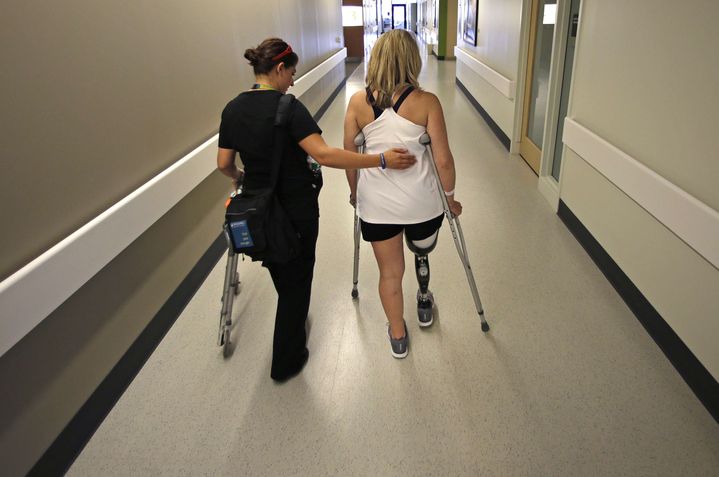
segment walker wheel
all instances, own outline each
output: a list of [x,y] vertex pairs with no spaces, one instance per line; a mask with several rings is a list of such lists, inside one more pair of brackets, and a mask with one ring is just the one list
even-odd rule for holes
[[484,322],[481,324],[481,328],[483,332],[488,332],[490,328],[489,327],[488,323]]
[[351,293],[351,295],[353,299],[357,299],[358,297],[358,291],[357,289],[353,289]]

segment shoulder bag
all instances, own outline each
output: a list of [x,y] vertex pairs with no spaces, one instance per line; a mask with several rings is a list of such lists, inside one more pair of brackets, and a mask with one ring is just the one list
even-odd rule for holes
[[225,226],[235,251],[247,255],[254,261],[263,261],[263,265],[270,263],[285,263],[297,257],[301,251],[299,237],[275,192],[284,147],[286,140],[285,125],[288,119],[294,96],[290,94],[284,94],[280,99],[274,123],[274,144],[270,183],[268,188],[253,190],[244,190],[231,199],[226,211],[226,221]]

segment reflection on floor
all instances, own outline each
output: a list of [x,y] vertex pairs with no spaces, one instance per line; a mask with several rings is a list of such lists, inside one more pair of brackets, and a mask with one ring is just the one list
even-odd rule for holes
[[[390,354],[383,313],[377,294],[377,269],[369,245],[361,248],[359,302],[350,299],[352,264],[352,213],[343,171],[324,169],[325,185],[321,198],[321,227],[310,317],[310,359],[303,373],[285,384],[276,386],[269,378],[275,294],[267,272],[255,263],[240,262],[241,292],[235,307],[234,354],[224,361],[216,340],[224,260],[220,262],[72,467],[68,475],[88,476],[183,475],[370,475],[374,476],[455,475],[716,475],[719,471],[719,428],[539,193],[535,174],[517,156],[510,156],[454,84],[454,63],[428,59],[421,80],[424,87],[441,97],[458,172],[457,197],[465,206],[461,220],[491,332],[483,335],[449,231],[443,226],[438,247],[431,255],[433,289],[439,316],[432,328],[420,330],[416,323],[413,299],[417,284],[410,267],[405,275],[405,311],[411,340],[409,358],[395,361]],[[329,144],[341,145],[344,110],[350,94],[362,87],[363,67],[358,68],[320,123]]]

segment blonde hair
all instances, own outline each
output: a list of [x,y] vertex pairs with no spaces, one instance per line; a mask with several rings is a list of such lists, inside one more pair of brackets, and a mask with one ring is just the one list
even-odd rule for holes
[[393,94],[410,85],[419,89],[418,77],[422,64],[418,46],[412,34],[406,30],[396,29],[383,34],[378,39],[372,49],[366,79],[366,83],[370,90],[377,92],[376,105],[380,108],[390,108]]

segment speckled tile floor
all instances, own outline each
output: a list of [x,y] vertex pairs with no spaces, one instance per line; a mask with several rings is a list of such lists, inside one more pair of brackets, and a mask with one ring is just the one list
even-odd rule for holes
[[[458,171],[457,198],[464,203],[463,226],[477,281],[492,331],[482,334],[463,272],[446,225],[431,256],[432,284],[438,306],[438,319],[431,329],[419,330],[412,301],[416,286],[411,267],[405,277],[406,314],[411,341],[409,358],[395,361],[389,353],[384,317],[376,290],[377,270],[369,245],[361,246],[360,301],[350,300],[352,264],[352,215],[343,171],[325,169],[325,186],[321,198],[321,227],[310,317],[310,360],[302,374],[281,386],[269,380],[275,293],[267,272],[256,264],[240,262],[242,289],[235,306],[234,354],[226,360],[215,343],[225,259],[217,266],[71,468],[70,476],[203,475],[344,475],[401,476],[430,475],[584,476],[607,475],[719,475],[719,428],[610,285],[537,191],[536,177],[519,157],[509,156],[454,84],[454,63],[429,59],[421,78],[423,86],[441,97]],[[350,94],[362,87],[363,70],[360,66],[320,122],[326,141],[340,146],[342,117]]]

